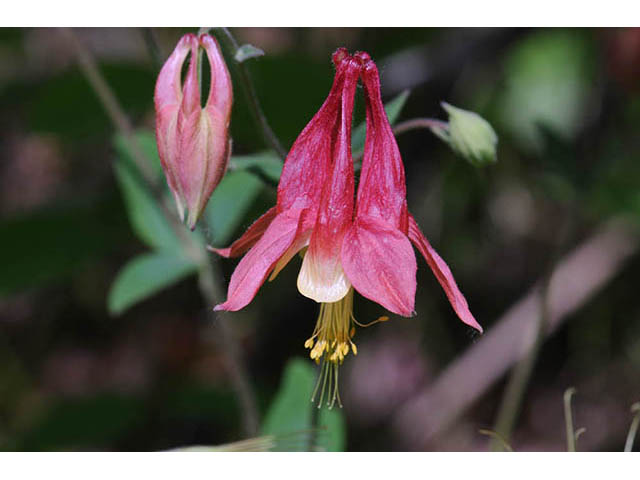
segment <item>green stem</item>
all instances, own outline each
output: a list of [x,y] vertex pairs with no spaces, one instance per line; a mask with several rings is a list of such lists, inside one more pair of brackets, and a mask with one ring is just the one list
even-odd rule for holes
[[[265,142],[284,160],[287,154],[287,150],[282,145],[270,126],[262,109],[253,83],[249,71],[244,62],[239,62],[235,60],[235,55],[239,48],[239,45],[235,38],[227,28],[223,27],[217,27],[213,29],[219,33],[231,54],[238,71],[239,79],[248,102],[250,110],[256,122],[259,126],[262,132]],[[200,28],[199,34],[211,30],[210,28]]]
[[[209,262],[206,247],[193,240],[175,214],[170,200],[164,193],[151,168],[152,162],[138,145],[132,125],[113,92],[99,70],[91,54],[79,40],[71,29],[64,28],[60,30],[73,47],[80,67],[117,130],[122,134],[126,141],[132,156],[145,181],[156,198],[171,226],[178,236],[186,253],[200,265],[199,284],[201,293],[207,303],[213,305],[223,298],[222,290],[217,280],[220,276],[215,267]],[[225,359],[232,385],[241,403],[244,432],[247,436],[255,436],[258,431],[259,417],[254,394],[231,327],[225,318],[217,317],[215,324],[219,331],[219,346]]]
[[571,400],[572,396],[576,393],[576,389],[572,387],[566,390],[563,397],[565,421],[567,444],[567,448],[568,452],[576,452],[576,435],[574,430],[572,412],[571,404]]

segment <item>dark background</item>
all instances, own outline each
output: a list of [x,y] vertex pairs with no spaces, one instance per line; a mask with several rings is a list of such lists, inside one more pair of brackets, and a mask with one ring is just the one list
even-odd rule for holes
[[[0,33],[0,446],[4,450],[158,450],[197,444],[214,445],[241,439],[241,413],[211,332],[208,310],[192,277],[113,318],[106,309],[107,292],[121,266],[146,248],[133,236],[112,168],[114,129],[76,63],[72,48],[56,29],[2,29]],[[385,100],[412,89],[401,118],[445,117],[440,100],[479,113],[491,122],[499,137],[498,163],[479,170],[458,157],[426,130],[398,136],[407,174],[409,205],[429,240],[449,264],[476,317],[489,336],[503,314],[563,258],[613,219],[624,221],[632,233],[640,215],[640,29],[231,29],[240,42],[258,45],[267,55],[248,62],[266,116],[287,148],[324,100],[334,75],[329,55],[339,46],[368,51],[380,67]],[[450,393],[453,397],[469,395],[470,406],[435,434],[425,437],[425,419],[439,411],[416,412],[414,425],[397,420],[406,407],[438,381],[448,365],[484,341],[458,320],[426,264],[418,258],[417,316],[357,330],[359,355],[345,361],[342,386],[348,450],[486,450],[490,440],[477,429],[493,427],[508,376],[501,375],[477,396],[467,389],[492,361],[482,359]],[[629,234],[618,248],[630,252],[598,289],[579,302],[541,346],[510,443],[517,450],[566,450],[561,394],[572,385],[579,390],[574,402],[576,427],[586,427],[578,448],[588,450],[622,450],[631,419],[629,406],[640,399],[640,261],[636,234]],[[296,291],[297,264],[263,287],[251,305],[231,318],[263,414],[277,390],[287,359],[307,356],[302,344],[314,327],[318,306]],[[99,61],[100,68],[137,128],[154,128],[153,89],[157,72],[142,29],[77,29],[76,34]],[[252,153],[266,148],[236,82],[231,132],[236,154]],[[236,234],[274,203],[276,189],[266,184]],[[195,29],[152,29],[163,59],[167,57],[181,34]],[[384,314],[383,308],[356,295],[355,316],[364,323]],[[602,276],[602,264],[597,262],[569,283],[582,284]],[[500,357],[500,345],[509,346],[522,340],[510,334],[485,354]],[[221,260],[225,285],[236,262]],[[617,252],[606,249],[591,253],[601,259]],[[360,98],[355,121],[364,117]]]

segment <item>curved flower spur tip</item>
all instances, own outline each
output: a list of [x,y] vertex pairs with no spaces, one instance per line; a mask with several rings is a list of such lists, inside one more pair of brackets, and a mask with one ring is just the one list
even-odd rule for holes
[[466,299],[459,289],[451,271],[446,263],[432,247],[422,232],[413,217],[409,215],[409,222],[408,237],[423,256],[439,282],[455,312],[462,321],[482,333],[483,329],[475,319],[469,309]]
[[332,60],[333,62],[336,67],[345,59],[349,56],[348,50],[344,47],[339,47],[332,55]]
[[205,51],[211,68],[211,84],[208,98],[204,109],[212,108],[216,108],[228,119],[233,102],[233,95],[231,78],[219,45],[215,38],[207,34],[202,34],[199,40]]
[[[193,229],[211,194],[224,174],[230,153],[230,143],[228,137],[228,127],[233,97],[229,74],[217,44],[208,34],[198,37],[192,34],[186,34],[181,39],[159,74],[155,89],[156,137],[160,159],[170,188],[176,200],[180,217],[184,219],[185,208],[188,212],[187,226]],[[198,54],[201,47],[207,52],[211,71],[211,87],[205,109],[201,107],[200,91],[201,87],[198,75]],[[189,52],[191,54],[188,69],[183,83],[181,82],[182,68]]]
[[227,300],[223,303],[215,306],[214,311],[224,310],[229,311],[237,311],[249,304],[277,262],[289,248],[296,238],[300,221],[300,215],[289,215],[285,213],[275,217],[266,230],[263,235],[241,260],[234,271],[229,284]]

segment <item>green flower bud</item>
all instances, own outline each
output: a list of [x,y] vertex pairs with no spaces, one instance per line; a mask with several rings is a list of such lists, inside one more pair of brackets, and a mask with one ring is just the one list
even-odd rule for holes
[[497,161],[497,146],[498,138],[495,132],[491,126],[484,118],[473,112],[464,110],[442,102],[442,106],[449,116],[449,126],[446,139],[454,151],[475,166],[484,166]]

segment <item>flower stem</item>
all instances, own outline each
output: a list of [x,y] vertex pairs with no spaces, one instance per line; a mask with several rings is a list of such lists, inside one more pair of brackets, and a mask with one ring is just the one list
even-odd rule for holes
[[[249,104],[250,110],[256,122],[261,129],[265,142],[284,160],[287,154],[287,150],[282,145],[270,126],[262,109],[254,86],[249,72],[244,62],[235,61],[235,55],[239,48],[239,45],[235,38],[227,28],[223,27],[217,27],[213,29],[222,37],[226,47],[230,52],[238,71],[239,79]],[[208,31],[211,28],[201,28],[200,32]]]
[[566,390],[563,397],[564,409],[565,421],[567,444],[567,448],[568,452],[576,452],[576,435],[574,430],[571,403],[572,396],[576,393],[576,389],[572,387]]
[[421,129],[429,129],[435,134],[440,137],[440,132],[446,132],[448,128],[448,123],[441,120],[430,118],[414,118],[396,124],[393,128],[393,134],[398,135],[412,130]]
[[[91,85],[107,114],[116,128],[125,139],[135,163],[162,209],[165,216],[180,239],[182,246],[187,254],[196,260],[201,267],[199,273],[199,284],[201,293],[207,303],[212,305],[223,298],[221,289],[217,280],[220,276],[215,267],[208,259],[206,247],[194,241],[179,221],[157,181],[156,176],[151,169],[151,161],[140,147],[135,137],[134,130],[127,116],[110,87],[99,70],[91,54],[79,40],[70,28],[62,28],[61,32],[73,47],[81,70]],[[259,417],[255,397],[232,329],[226,319],[218,316],[215,323],[220,334],[215,337],[220,339],[219,345],[226,363],[231,382],[241,404],[244,433],[248,436],[255,436],[258,431]]]
[[640,402],[637,402],[632,405],[631,410],[632,413],[635,413],[625,443],[624,452],[631,452],[633,448],[633,444],[640,424]]

